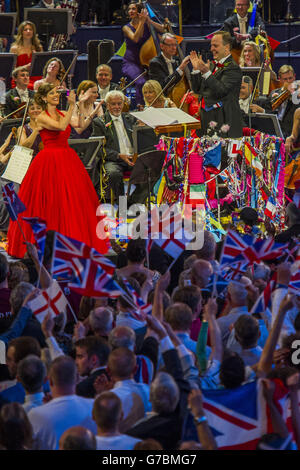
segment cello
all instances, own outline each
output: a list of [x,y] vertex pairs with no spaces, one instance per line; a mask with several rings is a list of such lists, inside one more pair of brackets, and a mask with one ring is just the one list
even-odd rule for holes
[[[159,54],[160,52],[159,40],[158,40],[155,29],[151,21],[147,22],[151,34],[147,41],[141,47],[139,55],[140,63],[148,68],[151,60]],[[151,11],[147,3],[148,2],[141,2],[148,13],[149,17]]]

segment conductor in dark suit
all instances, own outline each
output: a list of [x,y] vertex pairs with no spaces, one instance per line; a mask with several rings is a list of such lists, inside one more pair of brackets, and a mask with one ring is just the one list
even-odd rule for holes
[[175,36],[169,33],[166,33],[162,35],[160,44],[161,52],[158,56],[153,58],[150,62],[149,67],[149,79],[158,81],[161,85],[163,89],[170,82],[170,86],[166,88],[165,93],[180,81],[183,75],[185,68],[189,62],[189,56],[185,57],[181,63],[178,57],[176,57],[177,51],[177,41]]
[[258,33],[259,27],[264,30],[264,24],[261,17],[258,12],[256,12],[255,21],[253,28],[250,27],[251,13],[247,13],[250,5],[250,0],[236,0],[235,3],[236,13],[235,13],[227,19],[225,20],[223,29],[231,34],[233,42],[233,48],[240,48],[242,41],[247,40],[254,40]]
[[93,131],[92,136],[105,136],[106,140],[105,149],[105,160],[104,167],[109,179],[109,184],[113,191],[115,197],[118,201],[119,196],[124,195],[123,172],[131,170],[134,165],[133,160],[133,149],[132,128],[136,121],[134,117],[127,113],[122,113],[125,98],[124,93],[114,90],[107,93],[105,99],[107,110],[102,119],[97,117],[93,123]]
[[198,94],[201,101],[201,119],[202,127],[200,131],[200,135],[206,135],[211,120],[217,122],[217,131],[224,124],[228,124],[230,128],[227,134],[227,137],[237,138],[242,136],[242,119],[241,110],[239,104],[239,96],[242,78],[242,73],[240,68],[233,60],[231,53],[231,47],[232,41],[229,32],[219,31],[212,37],[211,44],[211,51],[214,59],[213,63],[203,61],[201,55],[199,58],[195,51],[190,52],[190,57],[193,68],[191,75],[192,88],[194,92]]

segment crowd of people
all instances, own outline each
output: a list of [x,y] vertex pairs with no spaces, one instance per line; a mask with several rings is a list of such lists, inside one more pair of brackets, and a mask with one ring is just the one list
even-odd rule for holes
[[[228,124],[226,138],[242,138],[249,112],[276,114],[284,136],[288,162],[292,162],[294,187],[289,187],[285,229],[276,234],[275,242],[286,243],[285,252],[263,261],[255,260],[244,270],[234,274],[222,265],[223,238],[221,242],[206,228],[203,233],[203,246],[193,252],[185,250],[171,266],[171,256],[155,243],[149,252],[145,239],[129,240],[125,249],[107,236],[98,238],[99,223],[105,228],[105,216],[97,210],[103,191],[103,181],[107,184],[105,199],[116,205],[124,192],[124,175],[131,172],[135,165],[133,129],[144,124],[124,109],[132,104],[114,81],[111,66],[101,63],[95,71],[95,80],[83,80],[75,90],[67,90],[65,68],[60,59],[54,56],[46,63],[40,77],[29,77],[32,52],[42,50],[34,24],[29,21],[22,22],[10,51],[18,55],[10,90],[6,94],[4,116],[23,117],[26,102],[29,120],[15,131],[18,144],[33,150],[33,158],[21,185],[14,187],[25,208],[16,221],[10,221],[4,200],[0,200],[0,226],[7,253],[0,253],[0,448],[5,450],[215,450],[219,448],[292,450],[300,447],[299,366],[294,350],[300,339],[300,301],[298,284],[299,268],[300,205],[297,161],[300,115],[293,96],[296,75],[292,65],[283,65],[276,74],[270,68],[270,90],[266,97],[253,100],[254,80],[244,70],[260,66],[264,61],[254,40],[263,23],[258,13],[249,33],[249,0],[236,0],[236,12],[224,22],[224,30],[213,34],[211,41],[212,63],[193,50],[187,57],[177,58],[177,37],[152,20],[140,4],[128,3],[129,23],[122,28],[127,48],[123,60],[123,71],[131,81],[143,73],[141,52],[155,28],[159,33],[160,53],[148,60],[148,76],[141,76],[136,82],[136,105],[139,109],[180,107],[170,92],[184,80],[189,79],[197,104],[192,113],[201,121],[201,127],[194,136],[206,136],[212,120],[217,130]],[[54,232],[82,243],[104,256],[111,256],[115,263],[113,276],[120,288],[119,295],[85,296],[52,275]],[[66,300],[65,307],[55,315],[49,313],[38,321],[36,302],[41,292],[58,285]],[[84,151],[69,146],[68,138],[104,137],[104,142],[96,156],[92,173],[85,170],[91,157],[89,144]],[[47,229],[43,263],[39,257],[32,228],[23,217],[38,217],[46,221]],[[144,184],[136,184],[127,204],[145,202],[148,193]],[[251,228],[258,223],[254,208],[245,208],[240,221]],[[10,134],[0,149],[1,175],[9,160]],[[136,297],[152,311],[145,315],[136,302]],[[67,110],[58,109],[61,95],[66,95]],[[255,401],[253,415],[241,405]],[[232,47],[240,52],[239,62],[233,60]],[[225,279],[221,289],[217,280],[221,273]],[[243,430],[256,428],[252,435],[246,436]],[[284,100],[273,104],[285,92]],[[266,231],[272,233],[265,219]]]

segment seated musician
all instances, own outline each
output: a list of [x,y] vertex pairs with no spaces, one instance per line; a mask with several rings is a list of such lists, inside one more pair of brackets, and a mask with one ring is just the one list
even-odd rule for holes
[[12,76],[16,83],[16,87],[11,89],[6,92],[5,99],[5,115],[7,115],[15,111],[16,111],[15,115],[11,116],[11,118],[17,118],[22,117],[24,113],[24,109],[18,112],[18,108],[19,108],[24,104],[29,101],[30,98],[33,98],[34,92],[28,89],[29,81],[29,73],[27,67],[21,66],[13,70]]
[[98,117],[93,122],[93,131],[92,136],[105,136],[106,140],[105,149],[105,160],[104,167],[109,179],[109,186],[113,191],[117,204],[120,196],[124,195],[123,172],[131,170],[134,165],[133,160],[133,151],[132,128],[136,121],[134,117],[127,113],[122,112],[125,99],[124,94],[116,89],[107,93],[105,99],[107,110],[102,119]]
[[169,98],[166,98],[162,92],[162,88],[159,82],[155,80],[148,80],[144,85],[142,89],[144,99],[146,107],[150,106],[156,108],[165,108],[176,107],[175,103]]
[[30,119],[29,123],[24,124],[24,127],[20,126],[17,130],[17,134],[20,139],[19,145],[29,148],[33,149],[33,156],[36,156],[41,149],[42,144],[41,139],[39,132],[41,129],[36,123],[37,118],[43,110],[42,107],[35,102],[33,98],[29,101],[28,112],[28,116]]
[[[241,110],[243,119],[243,123],[245,127],[249,127],[248,117],[249,109],[250,107],[250,112],[259,112],[260,106],[259,107],[260,101],[256,101],[251,103],[251,99],[253,91],[254,86],[253,81],[249,76],[246,75],[242,77],[242,81],[241,86],[239,98],[239,103]],[[265,110],[261,108],[263,113]]]
[[65,74],[65,69],[63,64],[61,60],[55,57],[54,58],[49,59],[45,65],[43,71],[43,77],[41,80],[37,80],[34,84],[34,91],[38,90],[39,86],[45,83],[49,83],[58,86],[60,86],[65,89],[66,88],[66,84],[64,81],[61,85],[61,81]]
[[257,11],[253,28],[249,27],[251,17],[251,13],[247,13],[250,6],[250,0],[235,0],[235,6],[236,12],[231,16],[225,20],[223,29],[228,32],[229,32],[233,40],[233,44],[232,46],[235,50],[236,48],[241,49],[242,41],[249,40],[254,40],[258,33],[258,27],[264,29],[264,24],[261,17]]
[[108,92],[114,90],[118,88],[118,84],[115,83],[111,81],[112,79],[112,70],[110,66],[106,64],[100,64],[96,69],[96,78],[98,86],[98,91],[100,98],[100,99],[104,100]]
[[260,49],[258,45],[253,41],[248,41],[248,40],[243,43],[243,44],[239,62],[240,67],[260,67],[261,65]]
[[177,51],[177,41],[175,36],[169,33],[164,33],[161,37],[160,43],[161,53],[150,61],[149,68],[149,79],[158,81],[163,89],[164,89],[169,82],[171,84],[163,91],[166,95],[170,89],[180,81],[184,73],[184,69],[190,61],[189,56],[185,57],[181,63],[178,57],[176,57]]
[[297,108],[294,114],[293,122],[293,126],[291,135],[286,138],[285,145],[286,150],[289,154],[296,150],[300,150],[300,145],[299,141],[300,133],[300,107],[298,108]]
[[[269,95],[266,104],[262,107],[257,107],[255,112],[263,112],[276,114],[280,123],[283,135],[286,137],[290,135],[292,131],[294,114],[299,105],[293,104],[291,93],[293,82],[296,80],[296,76],[293,67],[289,65],[284,65],[279,69],[278,78],[282,87],[272,91]],[[279,99],[280,97],[284,98],[280,105]],[[276,100],[278,104],[277,107]]]
[[61,8],[60,5],[60,1],[58,0],[39,0],[39,1],[35,6],[34,4],[34,8],[46,8],[48,9]]

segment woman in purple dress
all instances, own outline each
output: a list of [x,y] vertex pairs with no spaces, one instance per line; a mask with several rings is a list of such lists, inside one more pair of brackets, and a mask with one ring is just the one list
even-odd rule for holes
[[[138,77],[146,68],[140,63],[140,52],[141,48],[150,37],[151,35],[150,28],[151,24],[157,31],[164,33],[164,26],[157,23],[150,19],[146,9],[143,9],[143,5],[133,2],[129,3],[127,12],[130,19],[130,22],[122,28],[125,39],[126,47],[126,52],[123,58],[122,73],[132,81]],[[135,82],[136,94],[136,104],[144,104],[142,88],[147,79],[144,75]]]

